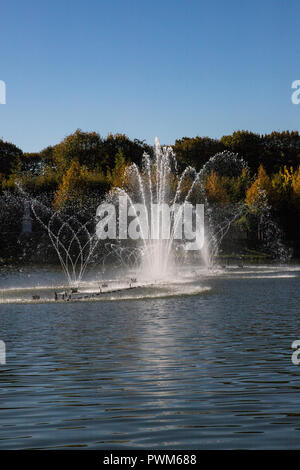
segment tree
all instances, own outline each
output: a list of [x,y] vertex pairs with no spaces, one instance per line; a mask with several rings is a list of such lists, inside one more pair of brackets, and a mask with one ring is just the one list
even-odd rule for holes
[[209,159],[209,160],[203,167],[203,175],[206,175],[213,171],[219,175],[219,176],[236,177],[240,176],[243,170],[248,168],[247,163],[241,158],[237,154],[227,151],[222,152],[218,153]]
[[207,137],[200,137],[198,136],[194,138],[185,137],[176,140],[174,146],[173,144],[173,149],[181,166],[183,167],[190,166],[194,167],[196,170],[200,170],[205,163],[215,154],[224,150],[224,145],[218,140]]
[[95,169],[101,155],[102,145],[102,140],[99,134],[95,132],[84,132],[79,129],[77,129],[74,133],[68,136],[59,144],[54,147],[53,152],[53,157],[59,171],[62,174],[69,169],[73,161],[76,160],[79,165],[83,165],[90,169]]
[[129,162],[140,163],[144,152],[151,152],[151,148],[142,141],[137,139],[131,140],[124,134],[109,134],[106,139],[102,139],[98,133],[94,132],[83,132],[78,128],[74,133],[68,136],[59,144],[54,147],[50,160],[53,159],[60,174],[64,174],[70,166],[73,160],[77,160],[80,165],[84,165],[89,170],[96,170],[103,171],[114,168],[115,160],[117,153],[122,151],[125,160]]
[[42,173],[43,169],[43,161],[40,153],[36,152],[37,153],[24,153],[21,157],[21,171],[28,174],[35,175]]
[[299,210],[300,208],[300,165],[297,170],[293,175],[292,180],[292,201],[294,206]]
[[273,173],[277,172],[285,166],[288,167],[292,167],[295,169],[299,166],[300,160],[300,137],[298,131],[285,131],[281,132],[273,132],[270,134],[263,135],[263,149],[261,159],[263,165],[269,173],[273,172]]
[[208,201],[211,203],[215,203],[221,205],[225,205],[229,203],[230,199],[225,187],[222,177],[218,176],[216,172],[212,171],[205,179],[205,189]]
[[101,152],[101,157],[102,167],[103,171],[105,167],[111,170],[114,168],[116,156],[121,152],[125,160],[129,163],[129,162],[139,164],[142,162],[143,155],[145,152],[152,155],[152,148],[143,141],[136,139],[130,140],[126,134],[110,134],[103,140],[103,144]]
[[43,163],[43,168],[46,174],[50,171],[57,171],[57,165],[54,156],[54,147],[50,146],[48,146],[40,152],[40,156]]
[[224,146],[224,147],[232,152],[237,153],[244,158],[247,162],[252,172],[256,172],[258,168],[261,163],[261,156],[263,148],[263,141],[262,137],[258,134],[243,130],[236,131],[231,135],[224,136],[221,138],[221,142]]
[[250,172],[248,168],[244,168],[239,176],[235,177],[227,178],[224,182],[227,192],[230,198],[231,202],[235,203],[245,200],[246,194],[252,183],[252,179],[250,175]]
[[12,143],[6,142],[0,139],[0,177],[8,177],[12,173],[20,170],[21,163],[20,159],[23,154],[22,150],[17,147]]
[[92,201],[95,200],[99,203],[101,199],[108,190],[110,186],[108,181],[102,173],[94,171],[89,171],[86,167],[79,164],[77,160],[73,160],[70,167],[62,179],[62,181],[55,194],[53,205],[56,209],[61,210],[67,207],[82,208],[87,201],[89,206],[93,205]]
[[122,187],[122,186],[124,182],[124,176],[126,169],[128,166],[124,157],[122,150],[119,150],[115,158],[115,165],[113,169],[112,170],[108,169],[107,176],[108,180],[110,183],[112,187]]
[[248,190],[246,194],[246,203],[251,213],[258,213],[266,208],[266,204],[269,200],[272,193],[272,185],[270,177],[267,174],[265,170],[262,165],[260,165],[257,178]]
[[291,166],[289,170],[285,165],[284,168],[279,170],[279,172],[273,174],[271,182],[272,186],[272,203],[273,209],[280,210],[284,209],[289,207],[291,199],[292,187],[292,183],[294,176],[294,171]]

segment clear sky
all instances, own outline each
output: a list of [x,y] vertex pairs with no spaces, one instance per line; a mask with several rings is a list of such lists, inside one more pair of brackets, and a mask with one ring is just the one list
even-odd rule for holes
[[172,144],[177,137],[198,135],[217,137],[242,128],[261,133],[275,130],[298,130],[300,126],[300,106],[291,103],[291,83],[300,78],[300,0],[209,0],[85,0],[11,0],[0,2],[0,37],[1,43],[0,79],[7,83],[7,105],[0,104],[0,138],[13,142],[25,151],[37,151],[49,145],[53,145],[78,128],[98,131],[103,137],[112,132],[126,133],[130,137],[143,139],[152,144],[156,134],[164,144]]

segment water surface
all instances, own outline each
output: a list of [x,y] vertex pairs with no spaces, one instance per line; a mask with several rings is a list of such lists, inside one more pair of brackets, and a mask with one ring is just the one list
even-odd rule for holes
[[[266,266],[228,269],[217,273],[192,273],[176,283],[106,295],[100,301],[54,303],[52,288],[47,290],[46,281],[51,276],[61,283],[60,274],[36,270],[11,271],[0,276],[0,339],[7,343],[7,364],[0,367],[0,449],[80,448],[111,449],[116,448],[223,449],[300,448],[300,367],[291,363],[291,343],[300,337],[300,267]],[[38,283],[40,291],[50,299],[46,302],[31,302],[32,287]]]

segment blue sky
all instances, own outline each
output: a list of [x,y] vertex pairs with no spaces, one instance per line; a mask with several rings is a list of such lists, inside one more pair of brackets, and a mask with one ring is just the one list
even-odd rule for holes
[[73,0],[23,1],[12,0],[0,3],[1,15],[0,39],[1,43],[0,80],[5,80],[7,87],[7,105],[0,105],[0,138],[13,142],[25,151],[37,151],[49,145],[54,145],[77,128],[98,131],[103,137],[112,132],[126,133],[130,137],[143,139],[152,144],[156,134],[164,144],[172,144],[176,138],[196,135],[218,137],[238,129],[246,129],[261,133],[277,130],[298,130],[300,126],[300,107],[291,103],[291,83],[300,78],[300,43],[299,39],[300,3],[295,1],[241,0],[214,1],[178,0],[97,0],[79,1]]

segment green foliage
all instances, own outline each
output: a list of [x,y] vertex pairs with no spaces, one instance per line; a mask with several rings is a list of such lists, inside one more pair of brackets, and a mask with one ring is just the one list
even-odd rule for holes
[[95,132],[83,132],[78,128],[74,133],[68,136],[60,143],[53,148],[53,159],[60,174],[64,174],[70,167],[73,161],[77,161],[79,165],[84,165],[89,169],[94,169],[99,161],[100,153],[101,155],[102,140],[99,134]]
[[124,174],[128,164],[127,164],[122,150],[119,150],[115,158],[115,165],[113,169],[112,170],[108,169],[107,176],[107,178],[112,187],[120,187],[123,185],[124,179]]
[[81,165],[85,165],[88,170],[97,170],[101,172],[114,167],[116,155],[121,151],[127,162],[131,162],[140,163],[144,152],[149,152],[152,150],[145,143],[137,139],[133,141],[123,134],[108,135],[106,139],[102,139],[98,133],[94,132],[84,132],[78,129],[74,133],[68,136],[60,143],[54,147],[50,156],[48,150],[48,157],[62,176],[69,168],[74,159]]
[[235,132],[231,135],[224,136],[221,138],[221,142],[227,150],[232,152],[237,153],[244,158],[247,162],[249,166],[252,171],[256,171],[258,167],[261,163],[261,157],[263,145],[263,140],[261,136],[257,134],[247,131],[241,130]]
[[262,164],[268,173],[273,173],[277,172],[285,166],[298,168],[300,161],[300,137],[298,131],[293,131],[273,132],[269,134],[261,135],[246,131],[237,131],[230,135],[221,137],[221,141],[227,149],[240,154],[247,161],[250,168],[255,173]]
[[252,179],[250,175],[250,172],[248,168],[244,168],[239,176],[235,177],[222,177],[222,181],[230,200],[230,202],[235,203],[245,200],[246,194],[252,183]]
[[[281,222],[288,236],[292,238],[298,237],[300,218],[300,136],[298,131],[273,132],[269,134],[261,135],[243,130],[239,130],[218,140],[207,137],[184,137],[175,141],[173,148],[176,154],[180,170],[188,166],[195,167],[197,171],[204,167],[203,176],[207,188],[209,200],[218,204],[236,203],[246,201],[250,213],[257,214],[266,203],[272,207],[272,212]],[[128,184],[124,179],[124,173],[130,163],[141,164],[144,152],[152,155],[153,149],[143,141],[136,139],[132,140],[126,134],[109,134],[105,139],[96,132],[86,132],[78,129],[55,146],[50,146],[38,152],[24,153],[13,144],[0,140],[0,191],[12,192],[16,191],[16,182],[32,195],[47,194],[58,209],[70,204],[80,208],[90,197],[98,201],[112,187]],[[241,219],[237,222],[245,231],[249,220]]]
[[21,172],[26,174],[37,175],[41,174],[43,172],[44,164],[41,154],[36,152],[37,153],[24,153],[21,157]]
[[23,154],[22,150],[21,150],[13,144],[4,141],[0,139],[0,178],[8,177],[12,173],[20,170],[21,164],[21,157]]
[[123,156],[127,163],[134,163],[139,164],[141,163],[144,152],[151,154],[153,149],[142,141],[137,139],[131,140],[124,134],[109,134],[105,140],[103,140],[101,155],[101,167],[102,169],[106,168],[111,170],[114,168],[116,156],[121,152]]
[[262,157],[262,163],[269,173],[273,173],[277,172],[285,166],[290,167],[298,168],[300,161],[300,137],[298,131],[285,131],[283,132],[273,132],[270,134],[263,136],[264,142],[264,147]]
[[244,169],[247,171],[248,167],[245,161],[237,154],[227,151],[222,152],[218,153],[209,159],[209,160],[203,167],[202,173],[205,175],[209,174],[213,171],[220,176],[233,177],[237,177],[241,174]]
[[19,183],[24,190],[33,195],[38,195],[44,193],[48,193],[52,194],[56,191],[59,183],[58,180],[58,176],[54,173],[51,173],[43,175],[38,175],[33,177],[29,175],[26,175],[18,180]]
[[249,219],[249,215],[247,214],[243,214],[240,218],[235,221],[235,225],[243,232],[249,232],[251,229],[251,223]]
[[103,174],[88,170],[85,166],[80,165],[77,160],[73,160],[70,167],[64,176],[55,194],[54,201],[54,208],[61,210],[68,206],[72,206],[75,208],[81,208],[91,197],[95,196],[95,191],[99,202],[109,188],[109,183]]
[[12,174],[6,179],[2,180],[2,191],[18,192],[16,184],[23,188],[27,192],[34,196],[44,193],[49,193],[51,194],[55,192],[58,186],[58,176],[55,172],[50,173],[42,175],[32,175],[29,173],[24,173],[20,175],[16,174]]
[[178,160],[182,167],[190,166],[194,167],[199,171],[205,163],[215,154],[224,150],[224,145],[220,141],[206,137],[200,137],[198,136],[194,138],[185,137],[176,140],[174,146],[173,144],[173,149],[176,154]]

